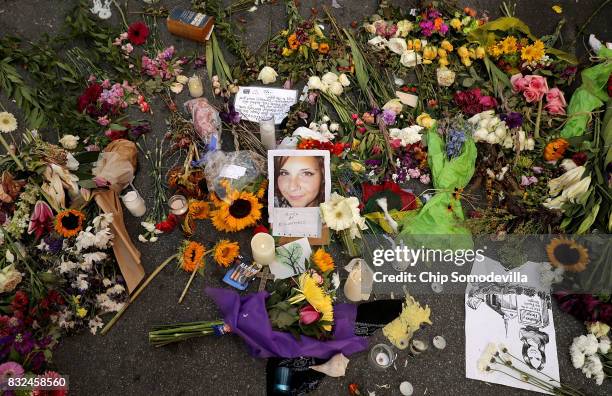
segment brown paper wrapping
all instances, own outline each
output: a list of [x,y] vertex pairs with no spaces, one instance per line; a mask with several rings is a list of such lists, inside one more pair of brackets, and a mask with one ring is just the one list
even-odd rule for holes
[[[125,227],[122,208],[119,197],[119,192],[124,189],[131,180],[136,169],[137,149],[134,143],[123,139],[112,141],[105,149],[104,154],[109,153],[113,154],[99,160],[98,166],[94,170],[94,174],[102,176],[111,183],[111,188],[107,190],[97,190],[94,194],[96,203],[103,212],[113,214],[113,221],[110,227],[114,235],[113,244],[113,250],[123,277],[130,293],[137,287],[144,277],[145,273],[140,260],[140,252],[133,244]],[[131,172],[125,170],[130,168],[131,164]]]

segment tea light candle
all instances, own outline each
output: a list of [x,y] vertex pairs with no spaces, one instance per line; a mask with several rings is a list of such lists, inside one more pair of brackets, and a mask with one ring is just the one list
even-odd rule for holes
[[374,368],[379,369],[385,369],[391,366],[395,358],[395,354],[393,350],[388,346],[384,344],[377,344],[371,348],[370,353],[370,361]]
[[417,340],[412,340],[411,344],[410,345],[410,351],[413,356],[416,356],[427,350],[427,343],[426,345],[423,341]]
[[201,97],[203,94],[203,86],[202,81],[199,76],[198,76],[194,74],[193,76],[189,78],[188,82],[188,86],[189,92],[191,97],[196,98]]
[[253,260],[257,263],[261,265],[270,265],[275,259],[275,243],[274,239],[271,235],[266,233],[260,232],[253,236],[251,243],[252,254]]
[[260,126],[260,138],[263,145],[267,150],[274,150],[276,147],[276,143],[275,126],[274,117],[264,120],[260,120],[259,124]]
[[132,215],[136,217],[140,217],[144,215],[146,211],[146,205],[144,199],[140,196],[138,192],[133,190],[121,197],[125,206]]
[[385,353],[383,352],[379,352],[376,356],[376,362],[381,366],[385,367],[389,365],[390,360],[389,356]]
[[186,213],[188,209],[187,198],[181,195],[174,195],[169,199],[168,204],[170,208],[170,212],[175,215],[180,216]]

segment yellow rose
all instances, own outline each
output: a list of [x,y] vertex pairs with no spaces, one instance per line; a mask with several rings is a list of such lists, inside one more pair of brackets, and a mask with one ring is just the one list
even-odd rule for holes
[[450,65],[447,57],[440,57],[438,60],[439,65],[443,67]]
[[475,49],[476,58],[478,59],[482,59],[485,57],[486,53],[485,48],[481,46],[480,46]]
[[441,58],[446,58],[447,56],[447,51],[445,49],[441,48],[439,48],[437,52],[438,56]]
[[437,51],[435,47],[430,46],[426,46],[423,50],[423,62],[424,64],[428,64],[432,63],[431,61],[435,59],[437,55]]
[[441,44],[441,48],[449,52],[452,52],[454,48],[452,44],[447,40],[444,40]]
[[310,41],[310,47],[315,50],[319,48],[319,45],[314,38],[311,38]]
[[287,57],[293,54],[293,50],[292,50],[288,48],[284,47],[282,52],[282,56],[283,56]]
[[457,49],[457,53],[461,58],[465,58],[469,57],[469,52],[467,48],[464,46],[462,46]]
[[421,113],[417,118],[416,120],[418,125],[419,125],[425,128],[430,128],[434,126],[435,124],[435,120],[431,118],[430,114],[425,113]]
[[472,64],[472,60],[468,57],[464,57],[466,58],[461,58],[461,61],[465,67],[470,67]]
[[460,20],[457,18],[455,18],[450,21],[451,28],[452,27],[457,30],[461,29],[462,24]]
[[407,50],[413,50],[414,48],[413,40],[407,40]]
[[415,39],[413,43],[414,49],[416,51],[420,51],[422,44],[420,40],[419,39]]
[[350,164],[351,168],[352,171],[358,173],[362,172],[366,169],[365,168],[361,163],[354,161],[353,160]]
[[353,139],[353,144],[352,142],[351,150],[357,150],[360,144],[360,140],[358,139]]

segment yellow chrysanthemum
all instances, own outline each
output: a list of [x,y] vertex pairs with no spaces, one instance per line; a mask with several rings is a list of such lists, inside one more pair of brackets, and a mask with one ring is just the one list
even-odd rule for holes
[[320,271],[325,272],[330,271],[334,269],[334,261],[331,255],[322,248],[319,248],[312,256],[312,260],[315,265]]
[[8,133],[12,132],[17,129],[18,124],[16,119],[12,113],[6,112],[0,112],[0,133]]
[[522,48],[521,53],[521,59],[525,61],[530,62],[537,61],[544,57],[545,53],[544,45],[542,41],[538,40],[532,45],[529,45]]
[[[299,289],[308,303],[318,312],[322,314],[320,321],[333,322],[333,311],[332,298],[324,292],[322,288],[317,283],[308,273],[303,273],[299,279]],[[332,331],[332,324],[327,324],[321,327],[327,331]]]
[[499,46],[501,50],[504,54],[514,54],[517,50],[517,41],[516,37],[512,36],[507,36],[504,40],[499,43]]
[[221,240],[214,246],[214,253],[213,257],[215,261],[220,265],[224,267],[228,267],[236,258],[239,254],[239,244],[236,242],[232,242],[228,240]]
[[488,51],[490,55],[496,58],[502,55],[502,52],[498,45],[492,45],[490,47],[489,45]]
[[229,202],[224,201],[220,201],[216,210],[211,212],[211,217],[213,225],[217,230],[225,232],[233,232],[240,231],[250,226],[254,226],[261,217],[261,211],[262,205],[258,200],[256,196],[251,193],[243,191],[243,192],[234,191],[228,196]]

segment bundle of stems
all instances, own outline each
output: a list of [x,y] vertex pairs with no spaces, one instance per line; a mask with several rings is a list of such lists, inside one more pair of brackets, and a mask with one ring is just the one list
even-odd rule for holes
[[142,136],[146,150],[137,142],[137,146],[141,151],[149,164],[151,181],[153,186],[153,205],[148,217],[148,218],[157,222],[163,220],[166,216],[166,206],[167,200],[166,193],[166,189],[163,182],[163,160],[165,153],[163,149],[163,141],[156,139],[152,152],[146,145],[146,136]]
[[158,325],[154,326],[152,331],[149,332],[149,343],[155,347],[159,347],[193,338],[211,335],[215,334],[214,327],[221,326],[225,323],[221,320],[217,320],[215,321],[201,321],[175,324],[165,325]]

